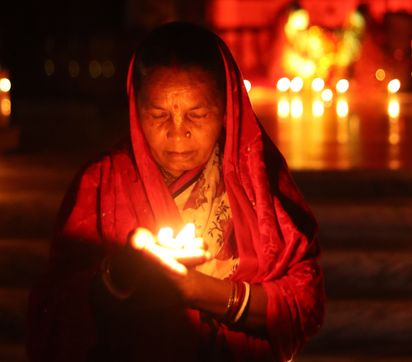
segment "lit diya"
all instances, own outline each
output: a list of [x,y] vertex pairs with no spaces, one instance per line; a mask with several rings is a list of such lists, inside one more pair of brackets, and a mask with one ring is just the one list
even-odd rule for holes
[[157,237],[153,235],[150,231],[144,228],[138,228],[132,239],[132,246],[138,250],[144,251],[161,262],[165,266],[180,274],[187,275],[187,267],[200,264],[204,262],[210,258],[210,254],[206,251],[203,239],[195,236],[195,225],[192,223],[187,223],[178,234],[174,238],[174,230],[170,227],[164,227],[159,230]]

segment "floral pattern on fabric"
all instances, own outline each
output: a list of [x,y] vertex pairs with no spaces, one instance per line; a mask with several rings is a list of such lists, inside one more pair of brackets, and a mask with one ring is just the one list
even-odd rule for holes
[[236,269],[239,262],[233,230],[232,216],[228,199],[224,186],[221,169],[222,161],[222,156],[219,151],[219,147],[217,145],[197,182],[189,187],[175,198],[175,201],[184,223],[194,223],[196,226],[196,234],[202,237],[208,249],[212,256],[211,260],[195,268],[202,273],[221,279],[229,278]]

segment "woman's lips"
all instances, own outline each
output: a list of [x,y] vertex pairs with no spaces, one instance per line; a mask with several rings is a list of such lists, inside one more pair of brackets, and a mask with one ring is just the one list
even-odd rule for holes
[[170,151],[166,151],[167,156],[170,158],[172,158],[178,160],[182,160],[189,159],[194,153],[194,151],[186,151],[182,152]]

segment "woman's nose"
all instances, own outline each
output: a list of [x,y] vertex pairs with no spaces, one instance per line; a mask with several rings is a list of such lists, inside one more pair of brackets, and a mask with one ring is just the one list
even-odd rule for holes
[[179,117],[173,117],[168,128],[167,133],[167,137],[170,138],[178,138],[178,139],[182,138],[186,138],[186,134],[187,134],[189,130],[188,129],[185,125],[183,121],[184,120],[179,119]]

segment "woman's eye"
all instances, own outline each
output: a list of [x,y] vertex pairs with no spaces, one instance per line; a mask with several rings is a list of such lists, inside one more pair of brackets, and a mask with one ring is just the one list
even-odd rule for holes
[[164,119],[168,117],[168,114],[166,113],[152,113],[151,116],[152,118],[157,120]]
[[189,117],[193,119],[199,119],[206,118],[208,114],[206,113],[189,113]]

